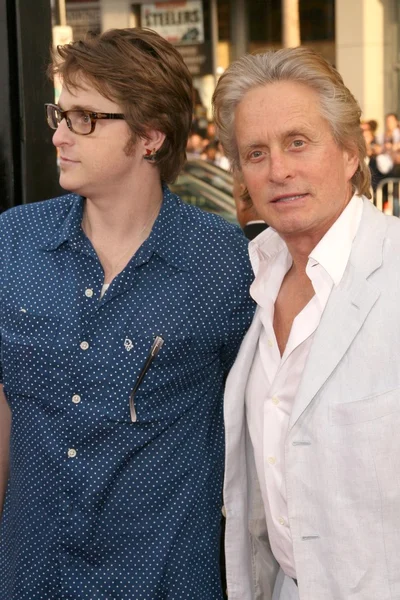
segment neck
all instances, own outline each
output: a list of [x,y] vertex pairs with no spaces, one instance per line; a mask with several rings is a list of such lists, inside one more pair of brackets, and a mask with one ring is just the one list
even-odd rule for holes
[[336,213],[323,223],[320,223],[316,229],[308,231],[305,233],[301,232],[301,231],[289,234],[281,234],[281,236],[287,245],[290,254],[293,260],[293,265],[299,273],[305,270],[308,262],[308,258],[310,254],[333,225],[342,213],[351,200],[352,196],[351,188],[349,188],[345,201]]
[[305,273],[308,261],[309,256],[316,244],[307,243],[307,240],[304,239],[297,243],[289,243],[285,240],[287,244],[288,250],[292,258],[293,262],[292,270],[298,273]]
[[82,221],[85,232],[94,245],[98,239],[108,239],[118,243],[134,236],[140,236],[144,229],[150,229],[157,216],[162,203],[162,189],[159,180],[156,185],[148,186],[140,186],[137,190],[131,189],[129,193],[123,194],[110,198],[110,196],[105,197],[93,196],[86,198],[84,208]]
[[87,198],[85,202],[82,221],[82,227],[85,233],[90,240],[96,252],[104,271],[104,283],[110,283],[115,276],[122,271],[135,253],[150,234],[162,204],[162,190],[160,182],[154,189],[147,189],[147,193],[143,193],[136,196],[137,191],[130,194],[129,198],[125,197],[107,198],[107,201],[100,201],[98,197]]

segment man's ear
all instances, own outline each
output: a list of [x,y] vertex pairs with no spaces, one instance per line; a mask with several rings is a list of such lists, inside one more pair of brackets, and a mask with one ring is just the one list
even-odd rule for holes
[[351,180],[357,170],[359,166],[360,161],[356,147],[352,147],[344,150],[344,164],[347,176],[349,181]]
[[165,139],[166,135],[158,130],[151,129],[146,131],[146,137],[141,138],[142,140],[144,151],[157,152],[161,147]]

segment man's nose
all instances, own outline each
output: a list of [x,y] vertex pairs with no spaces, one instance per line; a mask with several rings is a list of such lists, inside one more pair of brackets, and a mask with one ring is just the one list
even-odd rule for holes
[[278,150],[270,153],[270,167],[269,176],[270,180],[277,183],[281,183],[292,176],[292,170],[291,161],[289,155],[282,150]]
[[55,131],[52,138],[52,142],[56,147],[60,147],[67,144],[71,144],[73,141],[73,132],[71,132],[67,125],[66,119],[64,118],[59,122],[58,127]]

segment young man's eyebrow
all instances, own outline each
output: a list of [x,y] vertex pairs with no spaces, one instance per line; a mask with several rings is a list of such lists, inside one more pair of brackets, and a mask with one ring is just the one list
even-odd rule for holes
[[[68,108],[67,110],[78,110],[88,112],[105,112],[97,110],[90,106],[80,105],[75,104]],[[58,102],[58,107],[63,111],[65,111],[67,109],[64,109],[62,105],[59,103]]]

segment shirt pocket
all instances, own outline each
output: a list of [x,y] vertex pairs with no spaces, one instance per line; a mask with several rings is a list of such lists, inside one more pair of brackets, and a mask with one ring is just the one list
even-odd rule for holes
[[[134,394],[134,403],[138,424],[172,423],[190,408],[197,398],[196,389],[204,385],[210,363],[218,359],[217,349],[213,352],[210,344],[196,338],[187,327],[156,327],[126,339],[126,349],[119,361],[119,372],[125,374],[124,390],[120,390],[124,399],[121,405],[120,396],[110,402],[107,410],[109,418],[113,421],[131,423],[129,407],[129,397],[140,377],[141,381]],[[157,355],[149,362],[149,355],[156,336],[161,336],[164,342]],[[145,372],[142,378],[143,369]]]
[[345,403],[331,405],[330,410],[330,419],[332,424],[337,425],[349,425],[371,421],[392,415],[400,411],[400,387],[380,394]]
[[35,396],[39,397],[48,394],[50,382],[54,377],[57,366],[57,360],[54,346],[54,342],[57,335],[60,321],[58,317],[40,314],[27,309],[6,305],[1,307],[1,360],[3,372],[3,381],[5,390],[13,394]]

